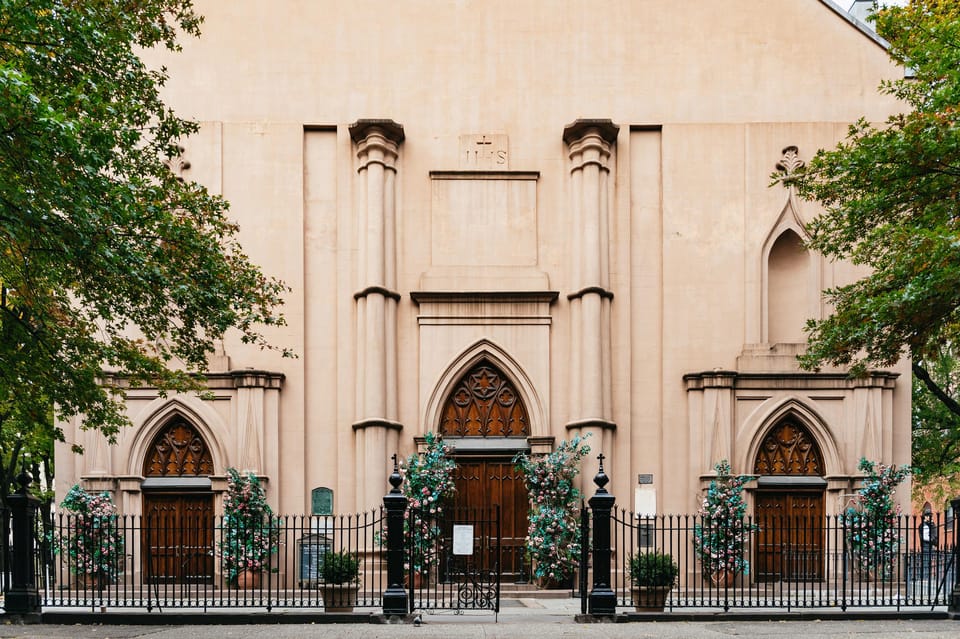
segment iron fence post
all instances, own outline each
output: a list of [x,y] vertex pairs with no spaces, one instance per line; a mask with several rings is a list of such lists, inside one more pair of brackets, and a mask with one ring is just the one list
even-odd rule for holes
[[611,587],[611,516],[615,501],[615,497],[607,491],[605,487],[609,480],[603,469],[604,454],[600,453],[598,457],[600,463],[598,473],[594,479],[597,489],[593,497],[588,501],[593,517],[592,551],[593,555],[593,586],[589,596],[589,615],[613,616],[616,612],[616,596]]
[[399,471],[397,454],[393,454],[394,467],[388,481],[393,488],[383,498],[386,513],[387,569],[387,588],[383,595],[382,603],[384,615],[407,615],[409,611],[408,593],[403,584],[404,576],[404,519],[408,501],[399,488],[403,481]]
[[34,539],[37,513],[39,508],[40,500],[31,495],[28,488],[31,480],[27,472],[22,472],[17,479],[21,489],[8,497],[10,509],[12,534],[11,561],[11,585],[5,596],[5,611],[9,614],[34,614],[40,612],[41,602],[36,580]]
[[948,612],[955,614],[960,613],[960,498],[951,499],[951,505],[953,516],[953,559],[954,579],[953,588],[949,599]]

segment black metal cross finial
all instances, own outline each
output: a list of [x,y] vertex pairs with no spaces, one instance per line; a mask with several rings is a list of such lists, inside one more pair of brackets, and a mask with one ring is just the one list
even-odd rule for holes
[[399,472],[398,457],[396,453],[394,453],[391,458],[393,462],[393,471],[389,477],[388,481],[392,487],[391,493],[400,493],[400,486],[403,481],[402,477]]
[[598,471],[594,479],[594,483],[598,486],[597,493],[606,493],[605,485],[610,481],[608,477],[605,473],[603,467],[603,460],[605,457],[602,452],[598,454],[599,466]]

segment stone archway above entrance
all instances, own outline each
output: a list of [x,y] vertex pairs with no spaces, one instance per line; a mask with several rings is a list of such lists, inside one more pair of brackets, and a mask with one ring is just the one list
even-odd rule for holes
[[485,358],[463,376],[445,403],[437,431],[444,436],[512,438],[530,436],[529,420],[526,409],[510,379]]
[[804,441],[809,441],[815,446],[820,463],[818,476],[827,476],[840,474],[843,468],[840,451],[833,433],[823,417],[814,407],[796,397],[789,396],[774,400],[769,400],[751,415],[747,421],[736,444],[736,449],[742,453],[737,458],[735,468],[749,469],[754,472],[755,463],[765,444],[774,431],[775,426],[788,418],[803,428],[806,435]]
[[230,429],[215,411],[201,400],[190,397],[177,397],[170,399],[158,399],[144,411],[148,415],[143,421],[126,452],[129,475],[139,475],[144,470],[143,465],[151,453],[152,444],[168,425],[177,420],[184,420],[193,426],[206,443],[213,467],[222,473],[224,468],[230,465],[228,453],[223,444],[227,440]]
[[[425,404],[423,432],[435,431],[442,432],[440,426],[448,409],[448,399],[454,397],[460,387],[466,390],[471,383],[480,385],[494,383],[489,374],[485,380],[478,367],[485,365],[491,371],[497,372],[499,377],[498,383],[509,382],[509,392],[516,399],[505,402],[514,406],[522,406],[525,414],[525,433],[515,432],[516,422],[508,428],[506,435],[501,428],[499,433],[487,432],[485,436],[517,436],[534,437],[548,433],[546,407],[531,378],[517,360],[492,340],[484,338],[474,343],[449,362],[439,376]],[[468,374],[475,371],[479,376],[475,382],[470,382]],[[501,404],[500,408],[507,409],[506,404]],[[450,410],[451,415],[456,411]]]
[[795,419],[785,419],[769,431],[762,441],[754,462],[753,473],[760,476],[822,476],[824,472],[822,457],[817,444],[805,427]]

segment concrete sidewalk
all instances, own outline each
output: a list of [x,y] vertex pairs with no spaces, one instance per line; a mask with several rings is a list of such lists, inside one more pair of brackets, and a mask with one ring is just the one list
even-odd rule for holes
[[[417,610],[403,621],[386,619],[379,608],[358,608],[351,614],[329,614],[313,608],[224,608],[198,609],[169,607],[149,612],[144,608],[112,608],[101,611],[99,607],[44,608],[43,614],[32,619],[46,624],[158,625],[202,625],[299,624],[412,624],[415,619],[426,625],[441,624],[587,624],[601,622],[610,623],[610,619],[599,620],[581,613],[581,601],[577,598],[549,598],[531,597],[502,599],[499,614],[483,610]],[[613,621],[617,623],[632,622],[646,623],[707,622],[834,621],[941,621],[949,618],[946,609],[913,608],[907,609],[869,607],[865,608],[812,608],[802,609],[770,608],[732,609],[726,612],[718,608],[679,608],[661,613],[634,613],[628,608],[620,608]],[[954,627],[960,631],[960,622]]]
[[306,639],[329,638],[356,639],[389,639],[451,637],[459,639],[498,639],[502,638],[557,639],[574,638],[623,639],[652,638],[669,639],[692,638],[716,639],[730,637],[784,639],[836,639],[867,636],[871,639],[898,639],[908,636],[924,639],[956,639],[960,630],[959,622],[943,619],[935,620],[755,621],[732,619],[724,621],[673,621],[649,623],[614,623],[576,624],[569,617],[554,619],[548,615],[530,619],[503,614],[497,624],[492,616],[458,615],[425,615],[422,625],[291,624],[206,625],[178,624],[139,625],[135,626],[86,624],[74,625],[0,625],[0,639],[185,639],[264,639]]

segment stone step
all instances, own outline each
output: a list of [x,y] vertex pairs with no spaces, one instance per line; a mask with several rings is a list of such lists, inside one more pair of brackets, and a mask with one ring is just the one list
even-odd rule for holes
[[500,595],[502,599],[568,599],[572,598],[572,594],[570,590],[542,590],[535,587],[528,589],[524,588],[520,589],[512,586],[501,586]]

